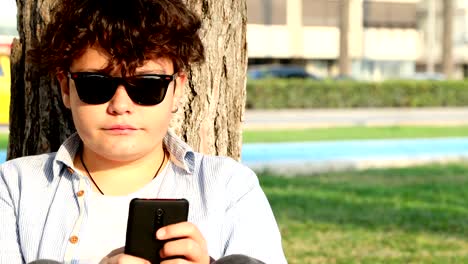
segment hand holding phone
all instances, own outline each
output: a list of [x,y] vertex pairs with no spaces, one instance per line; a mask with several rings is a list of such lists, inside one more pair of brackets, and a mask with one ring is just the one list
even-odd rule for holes
[[210,257],[208,253],[207,243],[201,231],[193,223],[187,222],[183,222],[181,223],[174,224],[161,228],[157,233],[157,237],[162,240],[168,240],[168,242],[164,244],[163,250],[161,250],[161,254],[162,258],[167,259],[182,258],[189,263],[194,263],[205,264],[210,263]]
[[189,205],[187,199],[140,199],[136,198],[130,202],[125,249],[125,254],[131,255],[143,258],[153,263],[160,263],[162,260],[160,256],[160,251],[168,240],[160,240],[156,238],[156,231],[161,227],[173,224],[187,221]]

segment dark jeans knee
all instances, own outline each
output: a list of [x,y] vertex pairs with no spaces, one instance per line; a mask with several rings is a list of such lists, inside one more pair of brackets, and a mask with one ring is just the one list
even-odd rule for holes
[[233,254],[235,255],[231,255],[223,257],[211,263],[216,264],[265,264],[265,263],[261,261],[251,257],[243,255],[237,254]]

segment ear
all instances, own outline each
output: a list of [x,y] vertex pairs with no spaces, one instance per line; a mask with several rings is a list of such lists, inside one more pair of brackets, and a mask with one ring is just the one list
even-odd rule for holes
[[58,72],[56,76],[59,83],[62,97],[63,103],[69,110],[70,108],[70,90],[68,81],[68,77],[62,72]]
[[180,101],[184,93],[184,90],[185,84],[187,80],[187,76],[185,72],[180,72],[177,76],[174,83],[175,83],[173,99],[173,110],[176,110],[178,107]]

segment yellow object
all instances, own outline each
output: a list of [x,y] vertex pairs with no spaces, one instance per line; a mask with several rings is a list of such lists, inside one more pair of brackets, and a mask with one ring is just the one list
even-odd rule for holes
[[0,55],[0,124],[9,124],[9,115],[10,95],[10,81],[11,83],[10,74],[10,60],[8,55]]

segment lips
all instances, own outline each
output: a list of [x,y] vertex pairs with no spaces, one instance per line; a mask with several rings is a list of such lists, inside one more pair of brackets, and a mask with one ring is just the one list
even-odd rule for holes
[[113,125],[111,126],[103,129],[106,129],[104,130],[121,131],[136,130],[138,129],[134,127],[129,125]]

